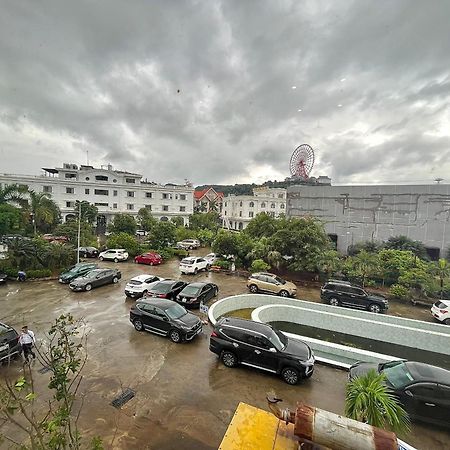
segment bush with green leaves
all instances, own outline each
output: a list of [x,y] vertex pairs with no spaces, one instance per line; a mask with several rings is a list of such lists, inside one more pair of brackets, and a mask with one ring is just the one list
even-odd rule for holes
[[52,271],[49,269],[42,269],[38,270],[30,270],[26,272],[27,276],[27,278],[32,279],[47,278],[52,276]]
[[261,259],[257,259],[253,261],[250,268],[252,272],[261,272],[268,271],[270,267],[271,266]]
[[134,236],[136,232],[137,226],[136,221],[132,215],[124,213],[120,213],[115,215],[113,220],[108,226],[108,230],[112,233],[126,233]]
[[126,249],[130,256],[133,257],[139,254],[141,249],[139,243],[135,237],[129,234],[124,232],[114,233],[108,237],[107,242],[107,248],[122,248]]
[[395,284],[390,287],[389,292],[389,293],[391,297],[403,300],[409,299],[407,298],[410,297],[410,290],[406,287],[402,285],[396,284]]
[[216,266],[222,269],[229,270],[231,266],[231,263],[229,261],[223,260],[219,260],[214,263],[214,266]]

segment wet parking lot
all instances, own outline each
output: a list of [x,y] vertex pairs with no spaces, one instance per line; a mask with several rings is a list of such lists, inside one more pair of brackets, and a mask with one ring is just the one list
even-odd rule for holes
[[[129,320],[129,310],[134,301],[126,298],[123,292],[126,282],[133,276],[144,273],[151,273],[168,278],[180,278],[188,281],[209,280],[220,287],[219,298],[246,292],[245,278],[218,273],[201,273],[195,276],[179,276],[178,261],[173,260],[160,266],[151,267],[126,263],[103,263],[102,266],[119,267],[122,272],[122,279],[118,285],[110,285],[94,289],[90,292],[72,293],[69,288],[54,281],[10,283],[0,288],[0,319],[18,329],[25,323],[35,332],[39,341],[45,341],[45,332],[53,320],[61,314],[70,312],[76,317],[83,317],[89,330],[88,347],[89,358],[85,368],[82,389],[85,399],[80,426],[86,434],[102,436],[106,448],[129,449],[217,449],[239,401],[265,409],[265,393],[273,389],[286,405],[293,408],[298,400],[339,413],[343,412],[347,372],[318,365],[311,379],[295,387],[289,386],[274,376],[246,368],[226,369],[208,349],[210,326],[206,325],[203,333],[190,343],[174,344],[167,339],[153,334],[136,332]],[[413,431],[407,440],[421,449],[448,448],[447,444],[450,434],[427,426],[414,425]],[[109,404],[125,388],[136,390],[136,396],[119,411]],[[21,365],[14,362],[11,367],[0,367],[2,373],[21,374]],[[37,384],[45,384],[48,375],[37,373],[40,366],[39,361],[33,367]]]

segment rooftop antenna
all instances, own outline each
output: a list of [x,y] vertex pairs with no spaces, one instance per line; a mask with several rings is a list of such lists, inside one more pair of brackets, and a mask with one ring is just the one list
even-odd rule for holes
[[86,152],[87,164],[89,167],[89,153],[87,149]]

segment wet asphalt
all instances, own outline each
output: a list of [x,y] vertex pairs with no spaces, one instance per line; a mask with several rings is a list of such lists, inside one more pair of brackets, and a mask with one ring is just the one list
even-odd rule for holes
[[[130,263],[102,263],[101,266],[116,267],[122,271],[122,279],[118,284],[101,287],[88,292],[73,293],[68,286],[54,281],[11,283],[0,287],[0,320],[18,329],[25,323],[36,333],[39,345],[45,345],[46,333],[52,321],[61,314],[69,312],[78,318],[84,318],[88,335],[88,358],[80,391],[84,403],[79,425],[85,435],[102,437],[106,449],[217,449],[239,401],[266,409],[265,394],[272,390],[284,400],[284,405],[293,408],[300,401],[341,414],[343,413],[347,372],[318,365],[312,378],[294,387],[287,385],[275,376],[247,368],[226,369],[208,349],[210,326],[206,325],[202,334],[189,343],[174,344],[166,338],[151,334],[137,332],[129,321],[129,310],[134,301],[126,298],[123,291],[127,281],[135,275],[149,273],[164,277],[188,280],[208,280],[217,284],[220,290],[218,298],[247,292],[245,278],[213,272],[179,276],[178,261],[174,259],[160,266],[152,267]],[[415,424],[406,441],[420,449],[434,449],[447,448],[450,433],[430,426]],[[111,406],[111,402],[125,388],[136,390],[136,396],[119,410]],[[0,375],[19,376],[23,367],[18,360],[10,366],[0,366]],[[32,369],[38,386],[48,382],[48,374],[40,374],[41,363],[36,362]],[[402,315],[402,308],[391,308],[392,313]]]

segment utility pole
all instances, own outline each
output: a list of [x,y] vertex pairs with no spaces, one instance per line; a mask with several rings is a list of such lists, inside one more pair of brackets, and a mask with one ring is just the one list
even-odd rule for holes
[[79,209],[78,226],[77,245],[77,265],[80,261],[80,244],[81,226],[81,201],[79,201]]

